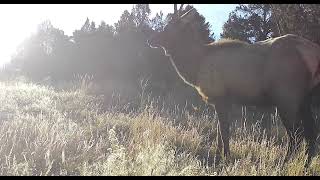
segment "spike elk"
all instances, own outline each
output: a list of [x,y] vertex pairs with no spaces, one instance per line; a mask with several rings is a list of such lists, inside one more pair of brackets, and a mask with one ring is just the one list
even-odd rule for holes
[[[193,26],[192,22],[197,12],[195,9],[191,9],[183,15],[174,17],[166,26],[163,30],[147,41],[150,47],[163,49],[178,74],[184,82],[196,89],[205,102],[215,107],[218,116],[217,157],[229,157],[230,153],[229,142],[230,111],[232,104],[247,105],[252,105],[260,107],[277,107],[282,122],[286,129],[289,141],[285,160],[287,161],[294,151],[296,146],[300,144],[304,138],[307,144],[308,164],[315,153],[315,147],[317,134],[315,126],[315,121],[312,116],[311,109],[311,98],[314,88],[319,84],[320,80],[319,68],[320,62],[320,47],[314,43],[301,37],[291,34],[286,35],[250,44],[241,41],[233,40],[222,40],[208,44],[202,44],[199,38],[198,33]],[[175,6],[175,14],[178,14],[176,8]]]

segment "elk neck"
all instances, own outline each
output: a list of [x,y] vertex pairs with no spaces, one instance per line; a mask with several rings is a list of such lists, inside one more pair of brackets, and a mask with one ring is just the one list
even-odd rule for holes
[[176,71],[180,77],[181,78],[188,84],[192,86],[196,85],[198,77],[198,73],[200,69],[200,66],[202,62],[206,55],[205,47],[201,44],[194,44],[190,45],[190,43],[184,43],[186,44],[181,44],[179,45],[169,53],[170,55],[170,60]]

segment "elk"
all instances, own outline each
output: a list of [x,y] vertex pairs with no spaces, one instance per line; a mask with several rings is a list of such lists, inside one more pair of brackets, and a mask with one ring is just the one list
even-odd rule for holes
[[277,107],[279,114],[281,120],[286,129],[288,138],[288,147],[285,159],[286,162],[294,151],[296,147],[300,145],[304,138],[306,141],[308,158],[306,164],[307,166],[311,159],[315,154],[317,132],[311,110],[311,101],[314,90],[320,81],[320,47],[314,43],[304,38],[291,34],[269,39],[251,44],[237,40],[226,39],[208,44],[202,44],[192,22],[197,12],[194,7],[180,17],[175,5],[175,11],[172,20],[168,22],[163,31],[159,32],[150,38],[147,43],[153,48],[161,48],[170,60],[179,77],[187,84],[193,87],[199,94],[205,102],[214,107],[218,116],[218,128],[216,156],[219,160],[222,156],[228,158],[230,155],[229,140],[230,136],[229,128],[230,124],[230,111],[232,104],[237,104],[246,106],[250,105],[260,107]]

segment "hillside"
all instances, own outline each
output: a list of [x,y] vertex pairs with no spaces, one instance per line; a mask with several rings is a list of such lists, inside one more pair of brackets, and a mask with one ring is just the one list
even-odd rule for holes
[[264,137],[259,144],[257,126],[250,129],[240,128],[232,128],[231,151],[232,160],[216,166],[209,166],[202,159],[208,154],[212,155],[214,151],[214,145],[210,148],[209,144],[214,138],[216,120],[211,120],[207,113],[197,118],[185,113],[167,116],[165,110],[160,110],[151,104],[145,106],[137,113],[122,113],[115,108],[102,109],[101,100],[99,96],[90,95],[81,89],[60,91],[52,88],[25,82],[0,82],[0,175],[320,175],[320,156],[315,157],[310,168],[304,171],[303,166],[305,158],[302,150],[288,163],[283,164],[286,146],[286,138],[278,137],[268,140]]

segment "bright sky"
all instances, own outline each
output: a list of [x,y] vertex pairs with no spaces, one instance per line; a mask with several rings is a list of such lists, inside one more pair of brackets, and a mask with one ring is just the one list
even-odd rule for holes
[[[119,20],[122,13],[125,9],[131,11],[133,4],[0,4],[0,20],[1,24],[0,33],[0,66],[11,60],[11,56],[15,52],[18,45],[26,38],[31,35],[31,33],[36,31],[38,25],[45,20],[50,20],[53,26],[62,30],[68,35],[72,35],[72,32],[76,29],[80,29],[87,17],[98,24],[103,20],[108,24],[113,24]],[[212,25],[212,29],[217,39],[219,37],[223,23],[227,20],[229,12],[230,12],[237,6],[233,4],[195,4],[194,6],[206,19]],[[173,9],[173,4],[150,4],[151,13],[151,17],[161,10],[165,15],[168,13],[172,13]]]

